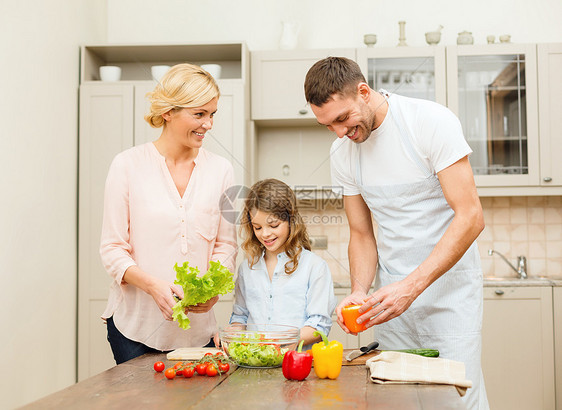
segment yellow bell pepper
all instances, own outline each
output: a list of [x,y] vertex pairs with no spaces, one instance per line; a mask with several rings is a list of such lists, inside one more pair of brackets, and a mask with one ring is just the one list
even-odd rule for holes
[[323,332],[315,331],[313,335],[322,337],[322,341],[314,344],[312,347],[312,351],[314,362],[314,370],[318,378],[323,379],[327,378],[332,379],[336,379],[339,375],[342,367],[343,345],[339,342],[334,340],[329,342],[326,336]]

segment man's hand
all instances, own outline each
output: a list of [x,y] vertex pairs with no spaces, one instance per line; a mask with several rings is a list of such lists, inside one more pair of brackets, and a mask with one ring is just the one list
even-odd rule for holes
[[355,335],[357,334],[352,332],[345,326],[343,316],[341,312],[342,308],[351,305],[363,305],[363,304],[367,297],[367,293],[360,291],[356,291],[351,294],[342,300],[342,302],[338,305],[336,309],[337,317],[337,322],[342,329],[347,333]]
[[366,321],[365,326],[368,328],[388,321],[400,315],[407,310],[419,294],[408,280],[406,279],[390,284],[381,288],[364,299],[364,303],[358,312],[363,313],[358,319],[359,324]]

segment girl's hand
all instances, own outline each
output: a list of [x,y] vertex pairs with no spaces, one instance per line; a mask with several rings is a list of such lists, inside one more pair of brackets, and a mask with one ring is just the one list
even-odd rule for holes
[[148,292],[159,308],[164,318],[170,321],[172,320],[172,307],[177,303],[173,296],[174,294],[183,299],[183,290],[181,286],[175,285],[159,279],[154,279],[153,283],[152,283]]
[[196,305],[192,305],[188,307],[188,311],[190,312],[197,313],[204,313],[210,311],[215,304],[216,304],[219,299],[218,295],[214,297],[203,303],[200,303]]
[[357,334],[352,332],[345,326],[343,316],[341,312],[342,308],[351,305],[363,305],[367,296],[365,292],[360,291],[356,291],[351,294],[342,300],[342,302],[338,305],[336,309],[337,317],[337,322],[342,329],[347,333],[355,335]]

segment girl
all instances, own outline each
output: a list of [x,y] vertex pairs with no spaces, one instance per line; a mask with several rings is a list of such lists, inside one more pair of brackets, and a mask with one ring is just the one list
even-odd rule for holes
[[201,347],[212,343],[211,338],[216,334],[216,324],[212,308],[217,301],[217,297],[188,309],[192,328],[185,331],[172,321],[173,293],[183,298],[183,288],[174,284],[175,274],[173,266],[187,261],[204,273],[210,260],[218,260],[230,269],[234,268],[236,253],[236,228],[220,216],[219,203],[222,193],[233,184],[233,167],[227,160],[201,148],[204,140],[212,127],[219,97],[219,89],[212,76],[196,65],[180,64],[171,68],[149,96],[151,103],[150,113],[144,118],[151,126],[163,129],[160,137],[155,141],[129,149],[117,155],[110,168],[106,183],[103,223],[100,252],[103,263],[112,280],[108,303],[102,317],[107,323],[108,338],[117,364],[149,352],[170,350],[181,347]]
[[331,316],[336,305],[331,274],[325,261],[311,252],[309,240],[305,225],[298,211],[294,193],[289,186],[276,179],[267,179],[258,182],[252,187],[246,200],[241,219],[241,234],[244,239],[242,246],[247,256],[246,260],[240,265],[236,282],[235,299],[230,323],[235,324],[251,323],[292,325],[300,328],[300,336],[306,346],[321,339],[312,335],[317,329],[328,335],[332,324]]

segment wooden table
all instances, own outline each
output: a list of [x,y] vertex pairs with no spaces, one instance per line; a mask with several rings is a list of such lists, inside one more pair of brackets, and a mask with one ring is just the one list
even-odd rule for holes
[[232,368],[227,375],[212,377],[194,375],[190,380],[183,377],[167,380],[163,373],[156,373],[153,369],[154,361],[163,360],[169,368],[174,363],[166,360],[164,354],[148,354],[117,366],[30,404],[23,408],[58,409],[70,408],[91,409],[185,409],[193,407],[200,409],[254,409],[258,408],[277,409],[308,409],[332,407],[338,409],[350,408],[361,409],[466,409],[454,386],[438,385],[380,385],[370,382],[366,366],[344,366],[337,380],[318,379],[313,370],[305,381],[289,381],[284,378],[281,368],[261,369]]

